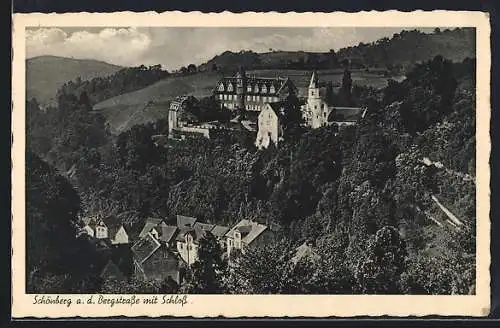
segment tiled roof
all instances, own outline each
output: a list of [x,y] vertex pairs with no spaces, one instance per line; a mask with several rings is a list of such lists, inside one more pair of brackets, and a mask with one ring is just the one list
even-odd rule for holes
[[229,228],[225,226],[216,225],[211,231],[211,233],[215,236],[219,238],[223,237],[229,230]]
[[162,245],[150,234],[148,232],[145,237],[140,239],[132,246],[132,250],[135,258],[138,263],[142,263]]
[[159,238],[160,240],[165,242],[167,243],[171,241],[175,235],[178,229],[176,226],[166,225],[165,223],[161,223],[163,224],[160,224],[160,230],[161,234]]
[[101,278],[109,279],[124,280],[125,278],[124,274],[121,271],[115,263],[111,260],[109,260],[105,267],[103,269],[101,273]]
[[181,215],[177,215],[177,227],[180,228],[186,227],[190,227],[194,226],[194,225],[197,220],[196,218],[192,217],[185,216]]
[[226,234],[226,236],[233,237],[234,235],[234,231],[237,230],[242,234],[242,241],[248,245],[267,229],[267,225],[260,224],[254,221],[243,219],[236,225],[230,230]]
[[363,113],[364,109],[363,108],[355,107],[334,107],[334,110],[329,118],[329,121],[346,122],[355,122],[360,118]]
[[194,226],[195,238],[194,240],[196,243],[200,241],[205,235],[207,231],[210,231],[216,226],[212,224],[196,222]]
[[144,226],[139,235],[139,238],[143,238],[144,237],[155,227],[162,222],[162,219],[154,218],[147,218]]
[[306,243],[308,242],[305,242],[295,249],[295,253],[291,260],[294,264],[296,264],[302,259],[307,257],[311,259],[318,259],[319,255],[315,252],[313,248]]
[[[244,94],[249,95],[278,95],[286,84],[290,81],[288,78],[284,78],[278,77],[274,78],[264,77],[251,77],[246,76],[246,83],[244,87]],[[215,89],[215,92],[224,93],[236,93],[237,81],[237,77],[225,77],[218,82]],[[221,83],[224,87],[224,91],[218,91]],[[228,91],[229,85],[232,85],[232,90]],[[274,87],[274,92],[270,92],[271,87]]]

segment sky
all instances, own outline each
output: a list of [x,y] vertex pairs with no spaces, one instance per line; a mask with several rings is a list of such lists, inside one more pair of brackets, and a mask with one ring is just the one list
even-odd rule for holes
[[[289,28],[245,27],[236,28],[198,27],[104,27],[79,28],[75,27],[42,27],[26,29],[26,54],[27,58],[43,55],[50,55],[86,59],[94,59],[122,66],[154,65],[159,64],[170,71],[192,63],[198,65],[227,50],[231,51],[250,50],[257,52],[266,52],[270,49],[296,51],[325,51],[375,41],[383,37],[389,37],[406,29],[415,29],[411,27],[372,28],[362,27]],[[429,27],[425,32],[432,31]]]

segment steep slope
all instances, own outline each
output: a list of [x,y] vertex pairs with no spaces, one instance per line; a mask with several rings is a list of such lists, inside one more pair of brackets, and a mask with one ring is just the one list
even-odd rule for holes
[[172,76],[164,79],[145,88],[108,99],[99,103],[94,106],[94,110],[102,112],[105,116],[110,124],[113,133],[119,133],[136,124],[140,124],[150,122],[167,115],[168,111],[168,104],[173,98],[183,95],[192,95],[199,98],[211,95],[214,88],[218,80],[223,76],[218,73],[210,72],[184,76]]
[[110,75],[121,69],[122,67],[100,61],[83,59],[76,59],[52,56],[41,56],[26,59],[26,93],[27,99],[36,98],[43,105],[53,105],[55,102],[55,97],[58,89],[65,83],[79,77],[83,80]]

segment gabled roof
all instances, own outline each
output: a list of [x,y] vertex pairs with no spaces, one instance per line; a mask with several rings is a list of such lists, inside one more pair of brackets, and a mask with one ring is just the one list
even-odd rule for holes
[[106,226],[108,230],[108,234],[109,238],[114,238],[114,237],[121,227],[123,227],[125,231],[126,232],[127,232],[120,219],[119,219],[115,216],[108,216],[102,220]]
[[227,232],[225,236],[229,237],[233,237],[235,230],[239,231],[241,234],[242,242],[249,244],[265,231],[268,227],[265,225],[250,220],[244,219],[232,228],[232,229]]
[[145,237],[140,239],[132,246],[132,250],[135,258],[138,263],[142,263],[162,245],[148,232]]
[[333,109],[334,109],[331,114],[328,120],[332,122],[355,122],[362,117],[364,110],[364,108],[358,107],[338,107],[334,106]]
[[125,276],[118,267],[112,260],[109,260],[105,267],[103,269],[100,275],[100,277],[106,279],[125,280]]
[[159,226],[160,232],[161,233],[159,239],[162,241],[167,243],[171,241],[175,235],[178,229],[176,226],[168,225],[166,223],[162,222]]
[[144,226],[139,235],[139,238],[143,238],[144,237],[155,227],[162,222],[162,219],[154,218],[147,218]]
[[193,217],[190,217],[181,215],[177,215],[177,227],[180,229],[184,227],[193,227],[197,219]]
[[301,260],[305,258],[315,259],[319,259],[320,256],[316,253],[312,247],[305,242],[299,246],[295,249],[295,253],[291,260],[294,264],[296,264]]
[[86,217],[82,217],[82,222],[83,220],[84,225],[88,225],[90,226],[91,224],[95,224],[97,220],[97,218],[93,216],[84,216]]
[[205,236],[206,232],[209,232],[216,226],[212,224],[196,222],[194,226],[195,237],[194,241],[197,243],[198,242]]
[[218,238],[222,238],[229,230],[229,227],[218,225],[216,225],[211,231],[211,232],[214,236]]

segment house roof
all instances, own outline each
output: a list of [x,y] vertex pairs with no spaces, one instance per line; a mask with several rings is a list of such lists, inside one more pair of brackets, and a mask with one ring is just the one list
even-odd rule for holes
[[163,222],[159,225],[159,226],[161,234],[159,238],[162,241],[167,243],[171,241],[176,233],[178,229],[176,226],[168,225]]
[[148,232],[145,237],[140,239],[132,246],[132,250],[135,258],[138,263],[142,263],[162,245]]
[[358,107],[338,107],[334,106],[333,108],[332,115],[330,115],[329,120],[329,121],[338,122],[356,122],[362,115],[364,111],[364,108]]
[[147,218],[144,226],[139,235],[139,238],[142,238],[146,236],[151,230],[162,222],[162,219],[156,218]]
[[83,220],[84,225],[89,225],[96,222],[97,218],[93,216],[84,216],[86,217],[82,217],[82,222]]
[[195,242],[198,242],[205,236],[206,232],[210,232],[216,226],[212,224],[196,222],[194,226],[195,236]]
[[317,259],[320,257],[319,256],[310,245],[307,244],[307,242],[305,242],[299,246],[295,249],[295,253],[291,260],[294,264],[296,264],[301,260],[305,258]]
[[230,237],[234,237],[234,231],[237,230],[241,233],[242,241],[248,245],[260,235],[268,228],[267,226],[247,219],[240,220],[240,222],[227,232],[225,236]]
[[123,227],[125,231],[126,232],[127,232],[120,219],[119,219],[115,216],[110,216],[108,217],[107,217],[102,220],[105,224],[108,230],[108,235],[110,238],[114,238],[114,237],[121,227]]
[[[290,81],[287,77],[262,77],[246,76],[245,79],[246,83],[245,87],[243,91],[245,95],[279,95],[284,88]],[[218,81],[215,90],[216,93],[236,94],[237,78],[236,76],[232,77],[226,77]],[[220,91],[218,87],[223,84],[224,91]],[[228,87],[232,84],[232,91],[228,91]],[[274,91],[272,94],[270,91],[271,87],[274,87]]]
[[218,225],[216,225],[211,231],[212,234],[218,238],[222,238],[229,230],[229,227]]
[[193,217],[190,217],[181,215],[177,215],[177,227],[180,229],[184,227],[193,227],[197,219]]
[[109,260],[108,262],[103,269],[100,275],[101,278],[108,279],[124,280],[125,276],[118,267],[112,260]]

